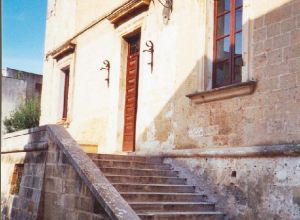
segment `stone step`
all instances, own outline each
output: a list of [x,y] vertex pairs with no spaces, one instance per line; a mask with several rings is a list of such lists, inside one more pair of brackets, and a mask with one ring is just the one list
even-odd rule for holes
[[215,208],[215,204],[211,203],[203,202],[132,202],[128,204],[135,210],[135,211],[140,213],[145,212],[153,211],[162,212],[169,212],[178,211],[182,212],[183,211],[190,211],[188,212],[197,211],[213,211]]
[[170,202],[174,201],[181,202],[206,202],[207,200],[207,195],[205,195],[197,193],[172,193],[152,192],[120,192],[120,193],[124,199],[128,202],[145,202],[143,201],[151,202],[155,201],[166,202]]
[[137,156],[125,155],[107,154],[93,154],[89,153],[88,155],[92,160],[97,159],[115,160],[119,160],[124,161],[124,160],[128,161],[132,161],[148,163],[161,164],[163,163],[163,158],[159,157],[155,157]]
[[177,177],[178,175],[178,171],[166,170],[148,169],[138,169],[124,168],[106,167],[102,167],[101,170],[104,174],[104,175],[109,174],[125,175],[140,176],[154,176],[173,177]]
[[114,187],[120,192],[128,192],[132,191],[137,192],[166,192],[185,193],[190,193],[195,192],[195,187],[191,185],[180,185],[160,184],[146,184],[132,183],[134,184],[126,183],[113,183]]
[[123,175],[119,175],[105,174],[106,178],[112,183],[132,183],[151,184],[169,184],[182,185],[186,184],[186,179],[182,178],[175,177],[171,177],[153,176],[139,176]]
[[94,163],[101,168],[102,167],[127,167],[131,168],[133,167],[139,169],[153,169],[168,170],[172,170],[171,165],[169,164],[162,164],[148,163],[135,161],[117,160],[98,159],[93,159]]
[[224,214],[220,212],[170,212],[149,212],[147,213],[137,213],[142,220],[224,220]]

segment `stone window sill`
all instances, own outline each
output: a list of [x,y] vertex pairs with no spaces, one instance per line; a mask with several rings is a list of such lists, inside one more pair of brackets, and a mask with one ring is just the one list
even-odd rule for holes
[[186,97],[190,98],[194,103],[198,104],[215,101],[219,100],[232,98],[234,97],[252,94],[254,92],[256,85],[256,81],[247,81],[249,82],[244,82],[227,86],[221,87],[206,91],[193,93],[191,94],[186,95]]

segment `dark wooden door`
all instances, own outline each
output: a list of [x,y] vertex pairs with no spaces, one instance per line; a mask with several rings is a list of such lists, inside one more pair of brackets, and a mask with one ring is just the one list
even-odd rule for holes
[[63,121],[67,120],[68,108],[68,102],[69,86],[69,77],[70,71],[69,67],[65,69],[64,68],[63,72],[65,76],[64,88],[64,92],[63,107],[63,112],[62,119]]
[[123,147],[123,151],[129,152],[134,151],[135,147],[135,138],[136,122],[137,108],[138,86],[139,63],[140,41],[140,36],[136,36],[128,39],[128,54],[127,63],[126,86],[125,106],[124,121],[124,126]]

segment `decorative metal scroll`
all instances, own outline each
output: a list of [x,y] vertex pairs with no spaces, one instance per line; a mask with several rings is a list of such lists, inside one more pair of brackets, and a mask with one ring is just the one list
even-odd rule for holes
[[146,43],[146,47],[147,45],[148,49],[142,51],[145,52],[149,52],[151,55],[151,61],[147,64],[150,65],[151,69],[151,74],[153,71],[153,66],[154,62],[153,61],[154,45],[152,41],[150,40],[149,39]]
[[100,68],[100,70],[107,70],[107,78],[104,80],[107,81],[107,85],[109,88],[110,74],[110,62],[107,60],[105,60],[103,61],[104,67]]
[[[170,16],[173,9],[173,0],[164,0],[164,2],[161,1],[163,0],[158,0],[158,1],[164,8],[162,13],[164,22],[164,24],[167,24],[170,19]],[[154,3],[154,0],[151,1]]]

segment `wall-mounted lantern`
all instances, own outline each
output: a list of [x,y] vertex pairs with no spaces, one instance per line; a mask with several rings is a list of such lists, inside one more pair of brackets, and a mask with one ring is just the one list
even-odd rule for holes
[[151,69],[151,74],[153,70],[153,60],[154,46],[152,41],[150,40],[149,39],[146,43],[146,47],[147,45],[148,49],[142,51],[145,52],[149,52],[151,55],[151,60],[148,64],[150,65]]
[[100,70],[107,70],[107,78],[104,80],[107,81],[107,85],[109,88],[110,73],[110,62],[107,60],[105,60],[103,61],[104,67],[100,68]]

